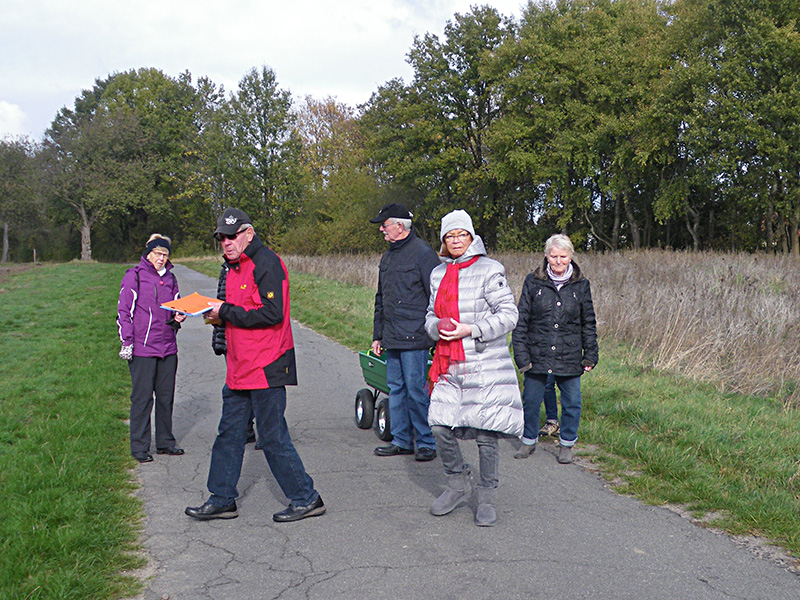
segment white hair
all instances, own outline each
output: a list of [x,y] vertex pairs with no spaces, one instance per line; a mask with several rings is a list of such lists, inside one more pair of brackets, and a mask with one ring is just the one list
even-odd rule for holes
[[390,217],[389,220],[391,224],[398,223],[402,225],[405,231],[410,231],[411,227],[412,227],[412,223],[411,219],[407,219]]
[[544,253],[547,255],[554,246],[568,252],[570,259],[574,258],[575,253],[573,244],[568,236],[563,234],[554,234],[545,242]]

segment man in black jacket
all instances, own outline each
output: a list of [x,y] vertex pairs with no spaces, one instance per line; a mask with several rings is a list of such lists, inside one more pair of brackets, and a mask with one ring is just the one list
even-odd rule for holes
[[435,442],[428,423],[429,398],[425,390],[429,350],[433,343],[425,331],[424,324],[430,290],[430,272],[441,262],[436,253],[426,242],[416,236],[412,228],[412,213],[402,204],[392,203],[383,207],[371,223],[381,223],[380,230],[390,245],[381,258],[378,285],[375,301],[372,351],[377,355],[386,350],[386,371],[389,390],[389,407],[392,444],[374,449],[377,456],[413,455],[416,436],[416,461],[431,461],[436,457]]

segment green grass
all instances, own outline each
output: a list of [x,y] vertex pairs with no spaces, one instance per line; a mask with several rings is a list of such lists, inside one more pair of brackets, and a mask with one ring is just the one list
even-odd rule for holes
[[685,506],[698,517],[709,516],[708,523],[736,534],[758,534],[777,542],[800,557],[800,432],[800,414],[776,400],[720,393],[712,386],[694,383],[673,375],[628,366],[629,350],[619,347],[601,347],[601,365],[584,380],[584,409],[580,432],[582,440],[598,446],[594,459],[608,477],[619,478],[623,483],[619,489],[652,504],[670,503]]
[[43,599],[125,598],[140,589],[137,579],[122,573],[141,566],[144,560],[135,553],[142,506],[131,493],[135,486],[130,468],[135,464],[128,451],[126,419],[130,381],[124,362],[120,360],[114,319],[119,283],[125,267],[77,263],[52,266],[41,266],[0,282],[4,324],[0,345],[0,481],[6,511],[0,523],[0,543],[3,558],[0,573],[0,598]]

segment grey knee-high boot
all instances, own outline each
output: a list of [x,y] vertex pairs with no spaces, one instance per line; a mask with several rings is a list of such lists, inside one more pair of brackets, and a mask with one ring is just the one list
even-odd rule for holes
[[472,491],[470,480],[470,470],[468,469],[462,473],[451,475],[447,475],[447,486],[442,494],[432,503],[430,511],[434,516],[442,516],[447,514],[454,510],[462,501],[468,500],[471,495]]
[[489,488],[477,487],[478,497],[478,504],[475,517],[475,524],[478,526],[491,526],[495,525],[497,518],[495,507],[496,497],[496,488]]

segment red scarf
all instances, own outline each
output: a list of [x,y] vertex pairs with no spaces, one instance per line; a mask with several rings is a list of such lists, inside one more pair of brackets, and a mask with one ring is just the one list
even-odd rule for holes
[[[458,303],[459,279],[459,270],[468,267],[477,261],[480,256],[476,256],[462,263],[450,263],[442,280],[434,302],[435,315],[440,319],[445,318],[451,318],[460,323],[460,317]],[[429,373],[431,391],[438,380],[440,375],[447,372],[451,362],[465,360],[465,356],[462,339],[452,341],[438,340]]]

